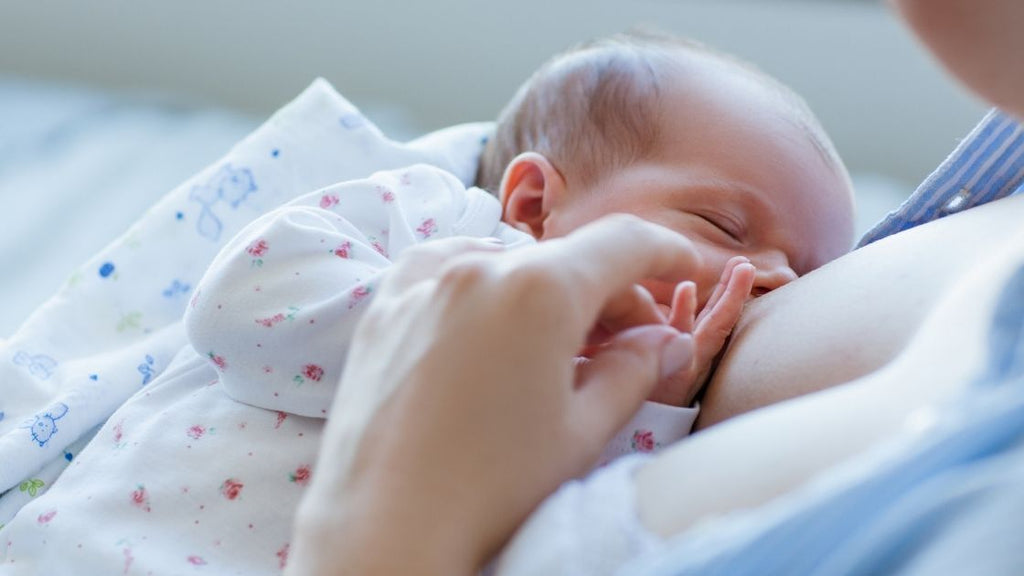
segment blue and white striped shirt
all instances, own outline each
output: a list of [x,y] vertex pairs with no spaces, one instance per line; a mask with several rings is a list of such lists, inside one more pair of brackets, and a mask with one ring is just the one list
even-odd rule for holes
[[1015,119],[997,110],[991,110],[934,172],[928,177],[904,203],[865,234],[858,243],[860,247],[890,235],[1021,191],[1024,180],[1024,127]]

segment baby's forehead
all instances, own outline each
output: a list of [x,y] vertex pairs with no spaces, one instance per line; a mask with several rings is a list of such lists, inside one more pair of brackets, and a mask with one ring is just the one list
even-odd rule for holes
[[[813,253],[807,259],[810,267],[816,267],[848,250],[852,242],[854,196],[852,184],[847,169],[824,128],[802,98],[780,82],[754,68],[713,55],[703,64],[712,66],[707,73],[718,73],[729,78],[723,84],[728,94],[706,109],[726,115],[714,123],[685,117],[697,114],[693,105],[696,99],[691,91],[699,78],[679,77],[677,86],[663,111],[684,118],[678,125],[683,128],[661,134],[670,147],[672,138],[684,141],[680,148],[693,151],[705,139],[718,143],[723,139],[730,149],[714,157],[713,161],[728,162],[742,184],[745,180],[750,186],[736,186],[760,202],[793,213],[778,222],[780,228],[792,231],[810,245],[800,251]],[[783,172],[773,181],[765,182],[765,172]],[[711,91],[709,99],[720,95]]]
[[[759,93],[767,98],[751,98],[751,103],[760,102],[766,104],[749,112],[772,114],[790,123],[802,131],[809,142],[813,144],[827,164],[835,167],[841,174],[845,174],[845,167],[827,132],[803,97],[784,83],[750,63],[734,56],[702,45],[685,45],[666,52],[672,64],[661,71],[663,86],[672,83],[682,84],[683,88],[681,95],[702,89],[701,74],[693,74],[695,67],[700,67],[704,72],[718,76],[729,76],[742,79],[747,83],[746,89],[753,95]],[[673,93],[681,94],[671,90],[660,90],[657,97],[664,99]],[[687,114],[686,108],[672,108],[669,113]]]

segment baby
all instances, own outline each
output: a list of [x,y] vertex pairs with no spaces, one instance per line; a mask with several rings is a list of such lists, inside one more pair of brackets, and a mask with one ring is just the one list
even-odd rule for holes
[[255,220],[225,246],[198,285],[184,319],[190,342],[169,367],[113,415],[45,495],[29,504],[4,530],[7,559],[61,558],[87,572],[211,569],[219,573],[277,573],[287,558],[292,517],[316,457],[321,432],[355,323],[393,259],[415,243],[456,235],[497,238],[509,247],[554,238],[608,213],[627,212],[672,229],[690,238],[701,265],[682,272],[693,281],[676,286],[652,280],[643,284],[673,327],[694,332],[698,360],[691,371],[668,379],[604,455],[605,461],[623,452],[651,450],[688,432],[697,410],[690,406],[748,296],[767,292],[847,251],[852,241],[852,195],[847,173],[824,133],[800,99],[776,81],[742,63],[699,46],[662,38],[615,37],[556,56],[527,82],[504,111],[481,159],[478,180],[483,188],[467,187],[447,172],[421,165],[339,184],[306,195]]
[[[698,357],[690,373],[662,383],[651,400],[686,406],[700,389],[748,294],[761,295],[847,251],[852,241],[852,190],[846,170],[824,130],[800,97],[773,78],[740,61],[690,41],[669,38],[618,36],[586,46],[549,61],[522,87],[500,116],[496,132],[481,157],[478,184],[500,195],[505,221],[540,240],[556,237],[604,214],[627,212],[675,230],[690,239],[703,261],[701,269],[688,271],[693,283],[683,287],[696,293],[695,305],[668,285],[651,281],[644,284],[677,327],[690,332],[692,306],[703,311],[695,330]],[[732,279],[732,267],[745,259],[756,267],[752,279],[749,269]]]
[[844,253],[852,243],[852,195],[846,171],[825,134],[801,99],[776,81],[746,65],[698,45],[665,38],[619,36],[578,48],[547,63],[527,81],[503,112],[481,158],[477,184],[499,197],[500,206],[479,189],[468,188],[441,171],[424,165],[337,185],[311,194],[257,220],[227,246],[209,268],[185,317],[192,346],[210,358],[226,391],[237,400],[273,410],[316,417],[325,417],[359,311],[393,258],[416,242],[455,235],[498,237],[508,245],[555,238],[601,216],[616,212],[631,213],[689,237],[703,265],[684,272],[692,281],[676,286],[651,280],[644,285],[674,327],[694,333],[697,355],[692,370],[664,380],[639,415],[611,444],[602,461],[619,454],[670,443],[688,432],[697,414],[691,405],[748,297],[768,292]]

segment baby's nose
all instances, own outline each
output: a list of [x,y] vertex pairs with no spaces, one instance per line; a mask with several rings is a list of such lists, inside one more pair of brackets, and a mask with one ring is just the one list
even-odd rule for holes
[[754,283],[751,292],[752,297],[757,297],[776,289],[794,280],[799,276],[785,263],[777,263],[765,266],[761,265],[756,265],[756,269]]

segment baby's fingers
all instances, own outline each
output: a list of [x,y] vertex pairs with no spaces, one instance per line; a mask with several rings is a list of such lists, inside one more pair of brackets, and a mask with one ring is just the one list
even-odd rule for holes
[[684,333],[692,333],[694,329],[694,324],[697,312],[697,303],[696,284],[691,281],[684,281],[677,285],[673,295],[671,310],[668,321],[669,325]]
[[[725,294],[733,280],[733,275],[737,266],[751,262],[745,256],[736,256],[728,260],[722,272],[720,279],[710,297],[702,309],[697,316],[698,323],[714,309]],[[748,290],[752,289],[752,283],[753,279],[751,279],[751,286]]]
[[755,267],[748,262],[740,262],[733,269],[727,285],[713,305],[709,303],[698,318],[694,334],[700,350],[711,352],[716,355],[737,322],[754,283],[755,275]]

